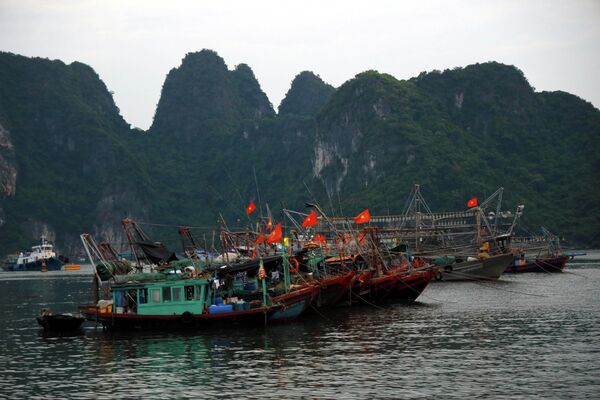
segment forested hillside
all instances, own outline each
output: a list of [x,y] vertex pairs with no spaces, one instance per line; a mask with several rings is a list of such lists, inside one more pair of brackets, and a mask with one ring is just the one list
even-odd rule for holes
[[121,235],[116,221],[133,209],[141,216],[148,210],[147,203],[139,199],[151,197],[150,183],[132,149],[135,145],[129,126],[121,117],[106,86],[89,66],[79,63],[66,65],[60,61],[27,58],[3,52],[0,56],[0,170],[2,185],[0,196],[0,254],[28,246],[37,241],[42,234],[59,243],[65,252],[79,244],[78,233],[92,230],[111,238]]
[[[374,214],[400,213],[413,184],[419,183],[433,210],[464,209],[467,197],[485,197],[503,185],[506,208],[526,204],[525,222],[535,229],[542,224],[578,245],[600,245],[600,157],[595,150],[600,148],[600,112],[586,101],[564,92],[536,92],[517,68],[492,62],[439,72],[423,73],[407,82],[375,71],[364,72],[335,89],[308,70],[296,75],[277,114],[248,65],[241,64],[231,70],[215,52],[207,50],[189,54],[166,77],[152,127],[146,132],[132,129],[120,115],[109,91],[91,67],[0,53],[0,255],[30,246],[45,232],[65,253],[76,252],[79,233],[86,231],[120,242],[120,218],[129,216],[162,225],[186,224],[213,228],[222,215],[232,228],[249,224],[243,210],[249,200],[269,205],[275,213],[283,207],[302,208],[305,201],[317,199],[326,209],[353,215],[368,206]],[[162,238],[162,230],[152,232]]]

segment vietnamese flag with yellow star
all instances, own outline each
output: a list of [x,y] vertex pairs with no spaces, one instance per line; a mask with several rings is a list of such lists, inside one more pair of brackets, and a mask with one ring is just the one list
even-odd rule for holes
[[366,223],[370,221],[371,217],[370,213],[368,209],[366,209],[363,211],[354,218],[354,222],[357,224],[362,224]]

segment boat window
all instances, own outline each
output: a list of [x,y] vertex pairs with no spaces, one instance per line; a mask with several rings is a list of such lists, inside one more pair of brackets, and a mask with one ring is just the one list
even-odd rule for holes
[[170,302],[171,300],[171,288],[169,287],[163,287],[162,290],[162,296],[163,302]]
[[181,291],[182,293],[182,288],[180,287],[176,287],[174,288],[173,289],[173,301],[180,301],[182,300]]
[[201,290],[202,286],[196,286],[195,295],[194,299],[196,300],[200,300]]
[[147,289],[145,288],[143,288],[138,290],[138,300],[139,304],[146,304],[147,302]]
[[194,298],[194,286],[185,286],[185,299],[189,301],[193,300]]
[[160,301],[160,290],[158,289],[151,289],[152,297],[152,302],[155,303],[159,303]]

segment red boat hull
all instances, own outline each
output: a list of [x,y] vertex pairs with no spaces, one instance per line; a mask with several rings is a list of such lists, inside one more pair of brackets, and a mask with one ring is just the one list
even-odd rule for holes
[[319,295],[314,301],[314,305],[318,307],[334,306],[345,300],[349,299],[350,290],[354,280],[356,273],[352,271],[346,274],[325,278],[319,279],[320,288]]
[[384,301],[393,290],[398,281],[402,278],[404,271],[394,271],[383,275],[375,276],[370,272],[365,272],[357,276],[352,285],[352,299],[354,302],[375,303]]
[[412,273],[401,278],[390,292],[387,297],[390,300],[405,301],[413,301],[417,299],[428,285],[434,278],[438,271],[437,268],[434,268],[425,270],[412,272]]
[[277,311],[281,310],[283,306],[279,305],[274,307],[260,307],[242,311],[238,311],[214,314],[202,313],[204,314],[174,315],[147,315],[108,313],[99,313],[95,306],[87,307],[81,310],[88,320],[97,322],[109,329],[141,330],[170,329],[201,329],[213,326],[225,325],[229,326],[243,324],[249,324],[262,325],[271,316]]
[[392,292],[395,287],[397,283],[401,278],[401,273],[392,273],[392,274],[375,277],[371,278],[368,283],[370,287],[369,297],[371,301],[375,303],[380,302],[388,298],[388,295]]
[[505,271],[505,273],[537,272],[562,272],[569,258],[570,257],[564,256],[559,256],[555,257],[551,257],[539,259],[519,265],[518,264],[519,260],[515,260]]

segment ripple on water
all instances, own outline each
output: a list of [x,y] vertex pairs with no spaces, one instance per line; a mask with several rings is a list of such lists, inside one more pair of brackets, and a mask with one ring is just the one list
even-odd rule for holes
[[217,397],[264,398],[321,398],[542,397],[546,398],[591,397],[600,391],[600,268],[587,264],[578,267],[575,274],[528,274],[508,276],[500,282],[432,284],[425,292],[421,302],[413,305],[388,305],[380,309],[367,306],[322,311],[324,315],[314,314],[288,324],[260,328],[209,330],[195,334],[110,334],[88,326],[82,335],[70,337],[49,337],[41,335],[34,318],[41,307],[50,306],[61,311],[72,311],[76,304],[88,301],[90,276],[51,276],[38,279],[24,276],[12,280],[0,274],[0,307],[6,323],[0,331],[0,393],[10,393],[11,397],[34,398],[60,397],[67,393],[70,398],[96,398],[115,392],[124,397],[196,398]]

